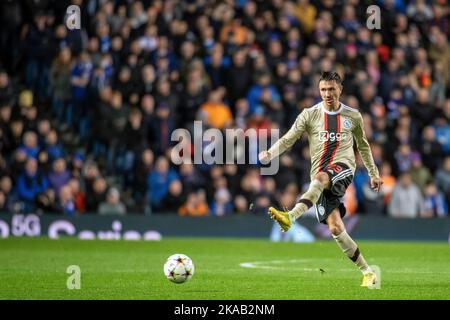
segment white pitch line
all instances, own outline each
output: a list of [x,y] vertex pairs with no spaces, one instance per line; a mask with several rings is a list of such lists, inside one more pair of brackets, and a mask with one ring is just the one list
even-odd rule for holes
[[[268,264],[275,262],[275,264],[279,264],[283,262],[293,262],[294,260],[288,260],[286,261],[264,261],[248,262],[240,263],[239,266],[244,268],[265,269],[285,269],[288,267],[286,266],[273,266],[265,265],[263,264],[270,263]],[[311,272],[316,272],[321,268],[298,268],[298,267],[294,270],[299,270]],[[355,270],[349,269],[336,269],[335,271],[353,271]],[[295,262],[298,262],[298,260],[295,260]]]
[[[311,259],[302,259],[280,260],[259,261],[247,262],[243,262],[238,265],[243,268],[262,269],[284,269],[288,268],[292,269],[292,266],[286,266],[286,264],[298,263],[313,262],[319,266],[316,268],[302,268],[299,264],[293,268],[296,270],[300,270],[313,272],[317,272],[320,268],[320,264],[326,261],[332,262],[337,260],[329,258],[319,259]],[[404,269],[390,270],[385,273],[392,274],[410,273],[413,274],[433,274],[436,272],[430,271],[418,270],[407,268]],[[338,269],[333,269],[333,271],[344,272],[353,272],[358,269],[344,268]]]

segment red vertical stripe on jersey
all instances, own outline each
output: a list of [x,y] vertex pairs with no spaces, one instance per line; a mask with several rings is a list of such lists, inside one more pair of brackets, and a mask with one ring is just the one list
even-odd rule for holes
[[[319,166],[319,172],[322,171],[322,166],[324,159],[328,146],[328,132],[327,135],[327,140],[325,142],[323,151]],[[325,111],[324,113],[324,118],[325,126],[324,130],[327,131],[328,131],[328,115]]]
[[333,159],[336,152],[339,147],[340,141],[340,139],[338,139],[338,133],[340,137],[340,113],[338,113],[337,116],[337,123],[336,140],[336,144],[334,150],[332,152],[330,159],[329,164],[332,164]]

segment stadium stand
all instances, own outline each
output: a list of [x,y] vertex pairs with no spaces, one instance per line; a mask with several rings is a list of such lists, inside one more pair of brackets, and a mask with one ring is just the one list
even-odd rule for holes
[[[71,215],[102,212],[114,206],[121,215],[126,212],[157,213],[177,212],[182,215],[241,214],[254,202],[253,214],[265,213],[269,204],[292,204],[309,178],[308,148],[305,139],[282,158],[279,174],[264,178],[253,165],[174,165],[168,156],[174,144],[169,137],[176,128],[192,128],[194,120],[203,120],[204,128],[279,128],[283,134],[291,125],[300,111],[320,101],[316,83],[321,71],[336,69],[344,78],[343,102],[362,111],[375,160],[386,183],[381,193],[376,194],[368,188],[368,176],[360,160],[355,176],[352,194],[347,199],[359,214],[402,216],[401,204],[411,195],[418,204],[408,203],[407,214],[412,217],[447,217],[450,199],[450,4],[444,0],[381,0],[374,3],[381,8],[381,29],[369,30],[366,25],[366,9],[373,1],[354,0],[286,1],[279,0],[189,1],[74,0],[1,1],[0,65],[0,210],[8,212],[40,212]],[[71,3],[81,7],[81,30],[69,30],[65,24],[66,9]]]

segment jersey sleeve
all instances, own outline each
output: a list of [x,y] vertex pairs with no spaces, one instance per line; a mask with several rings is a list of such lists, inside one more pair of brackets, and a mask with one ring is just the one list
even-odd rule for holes
[[275,158],[283,153],[293,145],[302,135],[307,129],[308,116],[308,112],[303,111],[296,119],[292,126],[285,135],[284,135],[268,150],[271,154],[271,159]]
[[356,118],[356,123],[353,131],[353,135],[355,139],[357,146],[359,152],[361,156],[363,162],[368,171],[370,177],[379,177],[378,169],[375,164],[373,158],[370,146],[365,134],[363,120],[362,116],[359,112]]

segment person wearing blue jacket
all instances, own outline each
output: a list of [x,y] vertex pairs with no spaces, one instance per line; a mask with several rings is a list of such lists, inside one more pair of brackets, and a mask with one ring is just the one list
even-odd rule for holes
[[153,211],[159,211],[162,199],[168,194],[169,186],[172,181],[179,180],[179,177],[175,170],[170,169],[168,160],[163,156],[161,156],[157,159],[154,170],[152,170],[148,176],[147,182],[148,190],[148,197],[152,207]]
[[257,76],[256,84],[252,85],[247,94],[247,98],[249,105],[249,111],[251,115],[256,111],[258,106],[263,102],[263,91],[268,90],[271,98],[275,101],[281,101],[280,95],[275,85],[271,84],[271,78],[269,73],[262,73]]
[[41,175],[38,169],[38,164],[36,159],[31,157],[26,160],[24,171],[18,178],[16,186],[19,199],[23,202],[25,212],[32,212],[35,208],[35,202],[38,195],[43,192],[48,188],[49,184],[47,178],[43,175]]

